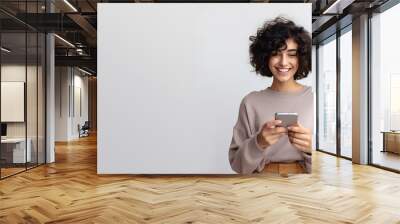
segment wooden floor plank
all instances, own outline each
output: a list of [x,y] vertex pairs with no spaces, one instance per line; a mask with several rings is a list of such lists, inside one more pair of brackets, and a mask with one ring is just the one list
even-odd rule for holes
[[226,175],[96,175],[96,136],[91,136],[77,141],[56,144],[56,163],[42,166],[0,181],[0,223],[213,223],[400,223],[400,175],[373,167],[353,164],[349,161],[318,152],[313,154],[313,173],[283,177],[271,174],[230,176]]

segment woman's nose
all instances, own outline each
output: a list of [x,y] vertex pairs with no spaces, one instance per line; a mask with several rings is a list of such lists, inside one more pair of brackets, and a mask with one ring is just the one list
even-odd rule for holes
[[280,58],[279,65],[284,66],[286,66],[288,63],[288,59],[287,55],[283,54],[282,54]]

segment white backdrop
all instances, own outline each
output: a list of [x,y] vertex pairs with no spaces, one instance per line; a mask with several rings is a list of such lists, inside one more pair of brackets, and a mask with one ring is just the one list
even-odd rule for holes
[[240,101],[249,92],[266,88],[272,81],[268,78],[261,78],[254,73],[249,63],[249,36],[255,34],[258,27],[277,16],[283,16],[311,31],[311,4],[224,3],[164,4],[122,4],[105,3],[98,6],[98,174],[233,174],[228,159],[228,151],[232,136],[233,127],[236,123]]

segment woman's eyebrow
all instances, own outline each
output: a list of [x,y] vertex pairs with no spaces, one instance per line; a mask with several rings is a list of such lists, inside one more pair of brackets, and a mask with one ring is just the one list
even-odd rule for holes
[[289,49],[286,51],[291,52],[297,52],[297,49]]

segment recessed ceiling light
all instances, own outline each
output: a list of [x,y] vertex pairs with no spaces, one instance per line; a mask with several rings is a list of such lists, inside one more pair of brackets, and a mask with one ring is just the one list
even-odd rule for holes
[[84,73],[89,75],[92,76],[92,74],[87,71],[82,69],[78,67],[78,71],[79,70]]
[[74,48],[75,48],[75,45],[74,45],[65,39],[60,36],[56,34],[53,35],[68,45]]
[[69,2],[67,1],[69,0],[64,0],[64,1],[73,11],[78,12],[78,10]]
[[10,53],[12,51],[4,47],[1,47],[1,51],[3,51],[7,53]]
[[344,9],[354,2],[356,0],[337,0],[326,9],[321,13],[323,14],[342,14]]

